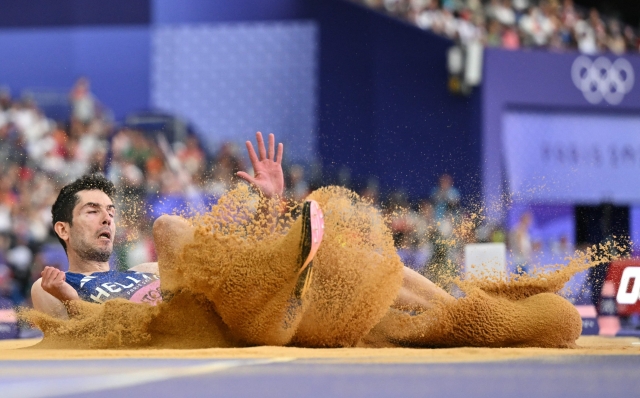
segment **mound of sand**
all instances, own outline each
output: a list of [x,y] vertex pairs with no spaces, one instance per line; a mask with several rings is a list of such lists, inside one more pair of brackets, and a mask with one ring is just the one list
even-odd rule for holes
[[402,264],[395,250],[390,231],[379,211],[345,188],[329,187],[314,192],[310,198],[319,202],[325,214],[325,237],[313,265],[314,275],[309,292],[301,302],[292,297],[298,276],[301,221],[295,217],[299,206],[284,207],[280,202],[262,198],[243,185],[227,193],[209,213],[191,218],[192,238],[171,264],[160,263],[162,289],[172,291],[173,297],[156,307],[116,300],[100,305],[74,302],[72,310],[78,315],[68,321],[60,321],[34,311],[25,311],[21,315],[46,333],[40,347],[61,348],[189,348],[264,345],[314,347],[385,346],[440,347],[471,346],[502,347],[512,346],[573,347],[581,331],[581,319],[571,304],[556,294],[574,273],[592,265],[589,252],[579,257],[566,268],[541,272],[537,276],[506,279],[489,278],[458,282],[466,297],[418,314],[410,314],[390,308],[402,283]]

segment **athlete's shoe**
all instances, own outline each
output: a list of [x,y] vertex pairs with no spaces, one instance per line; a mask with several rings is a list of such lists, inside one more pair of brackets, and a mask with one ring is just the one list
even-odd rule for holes
[[304,203],[302,210],[302,235],[300,245],[300,255],[299,259],[300,267],[298,273],[298,279],[293,294],[294,298],[300,300],[304,296],[310,285],[313,275],[313,259],[322,241],[324,230],[324,217],[321,209],[317,202],[311,200]]

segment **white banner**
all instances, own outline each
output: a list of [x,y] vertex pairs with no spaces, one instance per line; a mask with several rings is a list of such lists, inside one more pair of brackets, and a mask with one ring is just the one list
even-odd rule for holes
[[593,203],[608,201],[616,203],[640,202],[640,115],[607,115],[552,113],[518,111],[506,112],[503,118],[502,138],[509,189],[516,200],[550,202]]

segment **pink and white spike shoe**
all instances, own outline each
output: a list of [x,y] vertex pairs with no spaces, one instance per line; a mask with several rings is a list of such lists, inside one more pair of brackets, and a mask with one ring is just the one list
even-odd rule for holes
[[318,250],[322,241],[324,233],[324,216],[319,204],[315,201],[311,200],[304,203],[301,216],[303,225],[302,237],[300,245],[300,268],[298,272],[298,280],[294,292],[295,298],[300,299],[305,295],[310,285],[313,274],[313,265],[312,261]]

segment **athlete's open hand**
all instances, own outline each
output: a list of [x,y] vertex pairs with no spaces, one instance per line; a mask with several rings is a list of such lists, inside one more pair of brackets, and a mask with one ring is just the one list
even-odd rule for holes
[[66,274],[63,272],[53,267],[46,266],[41,274],[41,286],[43,290],[55,297],[60,301],[79,300],[78,292],[66,282]]
[[238,172],[237,176],[245,180],[257,188],[267,197],[282,196],[284,189],[284,177],[281,164],[283,153],[283,143],[278,144],[277,153],[275,150],[275,138],[273,134],[269,134],[268,141],[268,152],[265,146],[261,132],[257,132],[256,136],[259,158],[250,141],[246,141],[246,145],[249,157],[253,167],[255,176],[253,178],[245,172]]

